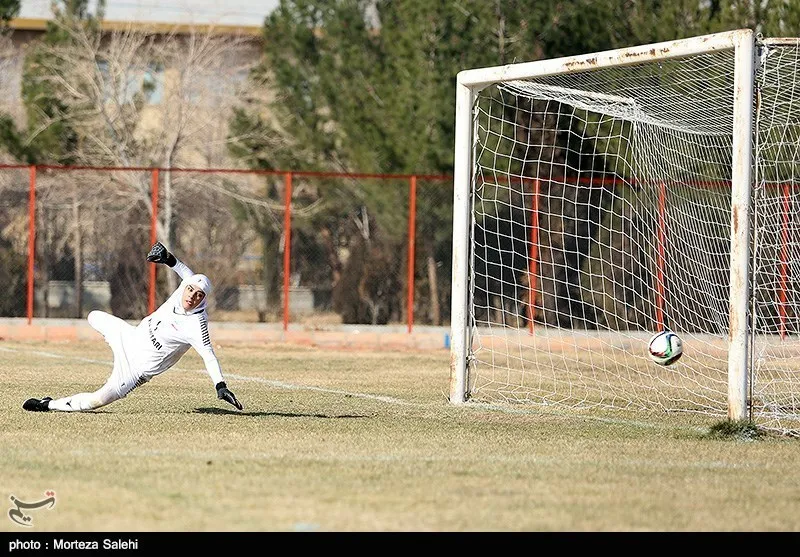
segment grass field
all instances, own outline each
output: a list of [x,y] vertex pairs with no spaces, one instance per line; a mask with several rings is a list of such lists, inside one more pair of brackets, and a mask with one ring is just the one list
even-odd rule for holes
[[[20,408],[26,397],[61,396],[99,388],[111,370],[111,352],[103,342],[40,344],[0,341],[0,483],[6,504],[12,495],[23,501],[41,500],[48,489],[56,492],[56,506],[28,511],[35,531],[635,531],[800,531],[799,440],[779,437],[719,438],[710,434],[711,421],[697,416],[589,415],[521,406],[452,405],[448,402],[449,352],[348,352],[283,345],[258,346],[222,345],[216,349],[230,388],[246,406],[241,414],[217,399],[211,381],[193,350],[175,367],[114,404],[90,413],[28,413]],[[0,531],[22,532],[4,511]]]

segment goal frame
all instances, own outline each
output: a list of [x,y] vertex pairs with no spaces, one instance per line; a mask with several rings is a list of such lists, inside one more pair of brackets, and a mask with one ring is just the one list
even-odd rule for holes
[[469,398],[469,359],[470,355],[469,288],[473,167],[474,109],[478,93],[487,86],[506,81],[579,72],[606,67],[617,67],[733,49],[735,64],[734,76],[732,157],[731,184],[730,270],[728,351],[728,419],[738,421],[747,419],[748,364],[749,348],[748,322],[751,208],[754,116],[754,84],[756,68],[756,35],[750,28],[588,54],[482,68],[464,70],[458,73],[456,83],[453,228],[450,369],[450,403],[463,405]]

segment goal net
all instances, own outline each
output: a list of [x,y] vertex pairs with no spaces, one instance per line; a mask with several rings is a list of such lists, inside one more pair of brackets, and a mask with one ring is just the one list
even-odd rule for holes
[[[800,101],[795,80],[799,49],[793,40],[758,41],[748,29],[677,41],[561,59],[460,72],[458,80],[454,223],[451,402],[478,401],[659,412],[686,412],[754,421],[759,426],[789,432],[800,430],[800,371],[796,357],[800,351],[800,299],[792,293],[800,286],[800,235],[795,177],[800,169]],[[672,366],[657,366],[646,354],[649,337],[668,328],[683,338],[684,356]]]

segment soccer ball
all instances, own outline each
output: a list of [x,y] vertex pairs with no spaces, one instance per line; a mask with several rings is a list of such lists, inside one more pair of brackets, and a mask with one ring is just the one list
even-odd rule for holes
[[666,366],[675,363],[681,356],[683,352],[683,344],[681,339],[676,333],[669,331],[664,331],[656,334],[649,340],[648,352],[651,359],[656,363]]

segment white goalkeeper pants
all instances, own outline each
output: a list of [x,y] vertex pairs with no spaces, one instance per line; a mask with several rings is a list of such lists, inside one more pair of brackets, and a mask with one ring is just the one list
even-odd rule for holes
[[125,397],[131,391],[148,380],[131,372],[126,349],[126,340],[133,337],[135,327],[116,317],[107,313],[95,310],[89,313],[88,322],[96,330],[101,333],[112,351],[114,359],[113,369],[110,376],[104,385],[94,392],[88,393],[81,393],[51,401],[48,409],[58,411],[84,411],[97,409]]

